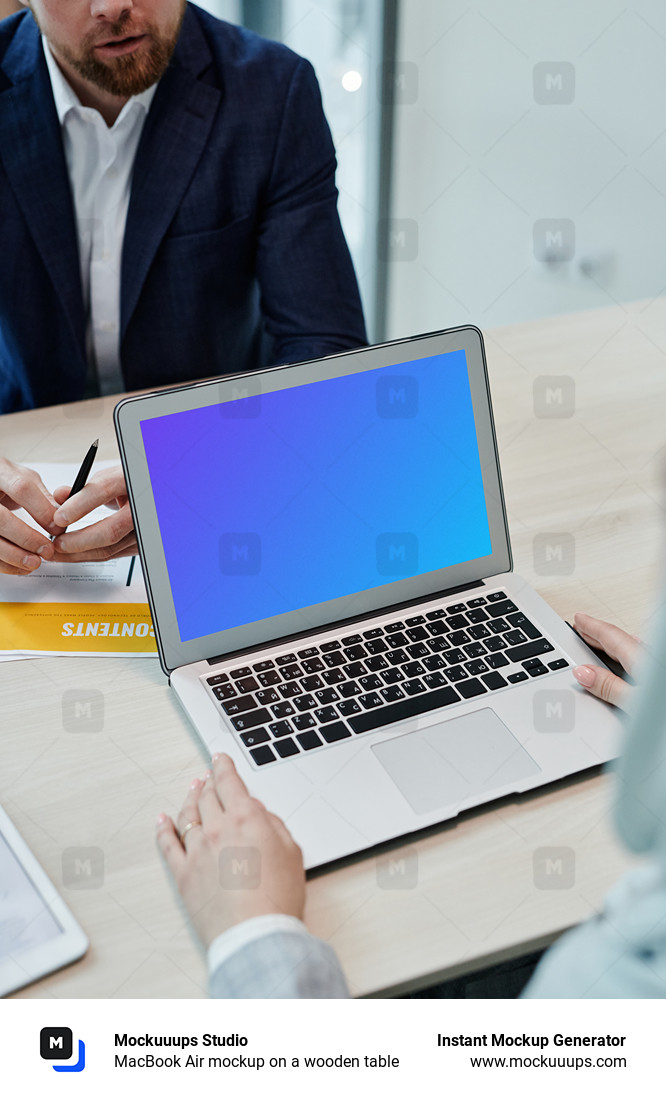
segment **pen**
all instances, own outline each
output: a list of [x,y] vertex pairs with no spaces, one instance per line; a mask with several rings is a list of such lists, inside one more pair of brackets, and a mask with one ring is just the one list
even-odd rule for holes
[[[98,438],[90,447],[84,458],[76,477],[68,498],[69,499],[74,495],[83,489],[86,483],[96,456],[99,443]],[[53,542],[56,536],[52,534],[51,541]]]

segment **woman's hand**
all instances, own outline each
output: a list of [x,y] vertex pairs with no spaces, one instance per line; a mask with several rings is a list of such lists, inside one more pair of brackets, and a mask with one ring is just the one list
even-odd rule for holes
[[280,913],[302,918],[305,901],[305,878],[302,853],[282,821],[251,796],[228,755],[215,755],[212,770],[203,781],[196,779],[191,785],[176,823],[164,813],[158,818],[157,833],[158,843],[197,933],[206,947],[222,932],[246,919],[265,914]]
[[[620,663],[627,672],[631,675],[638,657],[641,643],[639,638],[610,623],[579,612],[574,615],[574,625],[586,643],[601,649]],[[592,665],[582,664],[573,669],[573,673],[578,682],[592,694],[605,701],[626,710],[634,688],[608,669]]]

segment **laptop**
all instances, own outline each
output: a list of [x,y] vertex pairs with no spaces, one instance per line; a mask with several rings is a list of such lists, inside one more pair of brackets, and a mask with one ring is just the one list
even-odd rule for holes
[[616,711],[583,691],[571,674],[572,664],[601,662],[527,582],[513,571],[482,334],[473,327],[460,327],[302,363],[285,365],[126,399],[117,406],[114,417],[163,671],[208,752],[228,752],[251,792],[286,822],[312,868],[453,818],[464,810],[538,787],[616,756],[622,724]]

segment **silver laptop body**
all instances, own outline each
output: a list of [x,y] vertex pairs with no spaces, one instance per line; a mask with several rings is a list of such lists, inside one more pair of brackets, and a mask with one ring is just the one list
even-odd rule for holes
[[543,785],[615,757],[622,725],[616,711],[588,695],[572,678],[572,665],[600,661],[524,579],[513,572],[482,337],[476,328],[463,327],[298,364],[281,366],[124,400],[116,407],[115,420],[163,670],[209,753],[228,752],[252,793],[285,820],[311,868],[455,817],[465,809]]

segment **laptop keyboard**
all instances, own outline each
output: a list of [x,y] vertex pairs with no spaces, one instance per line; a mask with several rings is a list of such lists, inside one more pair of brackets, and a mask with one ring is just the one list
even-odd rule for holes
[[556,654],[553,646],[502,590],[347,635],[339,639],[311,645],[205,677],[205,681],[255,765],[260,767],[319,749],[396,722],[517,684],[569,666],[569,662]]

